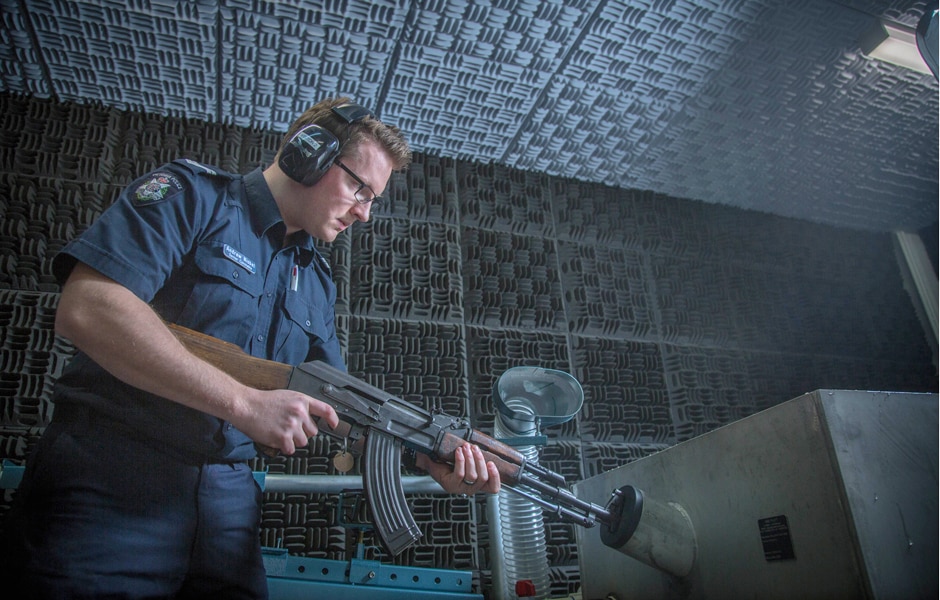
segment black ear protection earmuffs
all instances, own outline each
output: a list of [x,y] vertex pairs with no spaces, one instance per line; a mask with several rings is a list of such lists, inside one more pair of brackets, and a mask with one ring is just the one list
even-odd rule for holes
[[375,117],[372,112],[361,106],[350,103],[330,109],[346,126],[346,139],[341,142],[336,135],[320,125],[314,124],[308,125],[299,130],[282,149],[278,164],[281,170],[292,179],[306,186],[311,186],[321,179],[339,156],[343,145],[349,139],[348,130],[350,125],[367,117]]

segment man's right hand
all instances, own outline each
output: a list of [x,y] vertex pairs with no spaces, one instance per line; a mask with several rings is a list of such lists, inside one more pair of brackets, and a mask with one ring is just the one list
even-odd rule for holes
[[264,391],[246,387],[246,398],[240,403],[243,407],[236,408],[237,415],[230,420],[234,426],[260,445],[276,449],[287,455],[291,455],[299,448],[304,447],[309,443],[309,439],[318,433],[318,420],[324,419],[327,426],[332,429],[339,425],[339,418],[332,406],[302,393],[291,390],[276,390]]

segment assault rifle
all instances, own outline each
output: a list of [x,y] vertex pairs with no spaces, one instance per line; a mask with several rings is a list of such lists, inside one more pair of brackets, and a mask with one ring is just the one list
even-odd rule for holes
[[319,428],[323,433],[343,439],[364,456],[363,485],[379,538],[390,553],[396,555],[417,541],[422,535],[407,506],[401,481],[400,461],[402,446],[428,455],[435,461],[453,464],[454,452],[466,442],[477,445],[487,459],[497,466],[502,484],[509,490],[528,499],[561,521],[571,522],[588,528],[602,522],[610,533],[623,528],[620,507],[623,503],[620,491],[615,491],[607,508],[579,499],[570,492],[563,476],[530,462],[514,448],[472,428],[467,420],[440,413],[431,413],[320,361],[307,362],[296,367],[247,355],[235,345],[198,332],[170,324],[170,328],[190,352],[229,374],[242,383],[258,389],[289,389],[301,392],[331,405],[339,417],[340,423],[334,430],[322,423]]

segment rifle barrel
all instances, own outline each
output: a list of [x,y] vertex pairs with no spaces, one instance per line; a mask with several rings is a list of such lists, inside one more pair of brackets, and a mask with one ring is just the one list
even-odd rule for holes
[[[614,526],[615,517],[605,508],[578,498],[566,489],[550,485],[524,472],[520,480],[520,486],[527,487],[539,493],[538,500],[534,499],[532,494],[521,493],[541,506],[560,514],[570,515],[575,522],[583,524],[587,527],[591,527],[598,521],[609,526]],[[514,486],[507,486],[507,488],[516,492],[525,492]]]

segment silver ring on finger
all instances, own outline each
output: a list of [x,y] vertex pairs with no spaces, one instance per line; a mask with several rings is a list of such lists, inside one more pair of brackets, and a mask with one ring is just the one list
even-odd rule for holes
[[476,484],[478,482],[474,481],[469,481],[465,479],[461,482],[464,484],[468,486],[472,486]]

